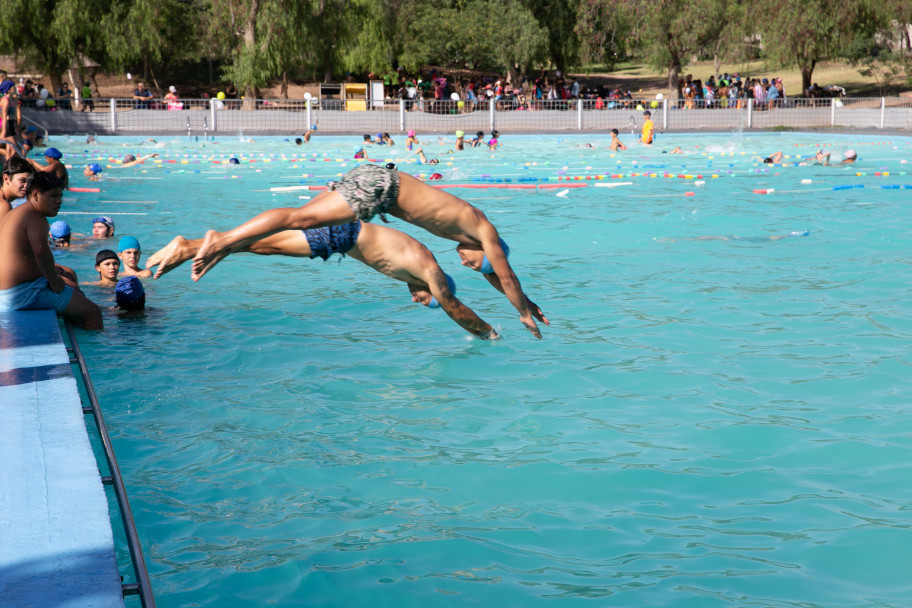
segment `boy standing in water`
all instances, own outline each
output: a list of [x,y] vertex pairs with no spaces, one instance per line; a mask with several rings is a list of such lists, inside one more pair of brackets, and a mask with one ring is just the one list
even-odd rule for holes
[[626,145],[621,142],[618,137],[619,133],[617,129],[613,129],[610,131],[611,137],[610,149],[613,151],[622,150],[622,151],[627,149]]
[[139,262],[141,255],[141,248],[138,239],[132,236],[125,236],[120,239],[118,246],[118,250],[120,259],[123,264],[123,271],[122,276],[135,276],[143,278],[152,276],[151,271],[139,268]]
[[643,114],[644,121],[642,129],[641,144],[650,145],[653,143],[654,131],[654,126],[651,117],[651,112],[647,109]]
[[6,215],[0,222],[0,310],[7,311],[52,309],[86,329],[103,329],[102,312],[98,306],[86,298],[82,292],[59,274],[48,241],[49,224],[46,218],[57,216],[61,205],[63,185],[60,180],[45,171],[30,175],[26,189],[26,203]]

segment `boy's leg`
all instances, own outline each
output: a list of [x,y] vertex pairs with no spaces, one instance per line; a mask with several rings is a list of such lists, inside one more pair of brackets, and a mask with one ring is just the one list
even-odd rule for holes
[[211,230],[206,233],[203,244],[194,258],[191,279],[197,281],[229,254],[241,250],[255,242],[285,230],[301,230],[347,223],[356,219],[352,210],[338,191],[325,191],[316,197],[309,203],[299,208],[285,208],[273,209],[260,214],[247,222],[225,233],[221,233]]
[[103,322],[101,310],[95,303],[90,300],[79,290],[75,290],[68,305],[61,314],[66,318],[81,325],[84,330],[98,330],[103,329]]
[[[311,251],[309,243],[301,230],[290,230],[281,232],[255,242],[241,250],[260,255],[283,255],[293,257],[310,257]],[[149,256],[145,265],[148,268],[159,266],[154,276],[155,280],[195,256],[203,242],[202,238],[190,240],[178,235],[165,247]]]

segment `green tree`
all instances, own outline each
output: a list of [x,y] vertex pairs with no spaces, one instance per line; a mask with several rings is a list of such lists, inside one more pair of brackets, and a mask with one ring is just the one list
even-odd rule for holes
[[154,87],[161,95],[163,87],[158,79],[169,74],[182,62],[199,58],[202,54],[199,32],[204,29],[204,7],[198,3],[181,0],[120,0],[110,3],[107,13],[99,20],[104,37],[104,43],[101,50],[94,53],[93,58],[102,63],[107,70],[120,72],[140,68],[144,79],[151,79]]
[[[523,4],[535,17],[540,25],[547,33],[548,50],[550,60],[558,70],[565,71],[570,66],[578,63],[579,39],[577,35],[577,12],[578,0],[523,0]],[[621,0],[603,0],[608,11]]]
[[882,22],[885,14],[875,8],[878,3],[871,0],[780,0],[774,3],[754,3],[751,13],[752,30],[760,34],[763,41],[763,52],[767,60],[783,65],[796,65],[801,73],[803,91],[811,87],[813,71],[820,61],[842,57],[856,38],[870,36]]
[[715,43],[720,37],[738,3],[733,0],[657,0],[648,3],[637,0],[591,0],[599,5],[604,12],[617,11],[615,19],[625,21],[631,40],[631,48],[635,48],[641,58],[654,67],[666,71],[670,96],[677,96],[681,72],[691,57]]
[[97,54],[103,33],[99,30],[97,20],[85,19],[85,15],[97,15],[106,13],[109,3],[104,0],[4,0],[0,5],[0,23],[4,24],[0,29],[0,52],[15,55],[22,64],[42,73],[49,79],[51,88],[56,89],[61,85],[63,74],[83,55]]

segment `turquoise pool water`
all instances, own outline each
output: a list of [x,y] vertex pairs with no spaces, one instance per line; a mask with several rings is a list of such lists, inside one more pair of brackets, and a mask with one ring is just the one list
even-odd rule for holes
[[[908,137],[784,133],[756,135],[663,135],[653,149],[611,154],[605,136],[504,136],[505,148],[446,154],[452,138],[424,146],[447,183],[588,184],[583,188],[453,190],[486,212],[512,247],[511,261],[526,290],[553,322],[538,342],[522,328],[510,304],[460,263],[451,244],[396,219],[391,225],[420,238],[458,282],[460,298],[504,333],[500,343],[474,340],[440,313],[413,305],[405,287],[349,259],[301,260],[235,255],[195,285],[186,266],[147,286],[150,315],[136,322],[108,316],[106,332],[79,334],[128,486],[159,606],[736,606],[907,606],[912,593],[907,564],[912,560],[912,469],[910,247]],[[198,236],[207,228],[226,229],[269,207],[302,205],[311,191],[268,192],[268,188],[323,183],[355,165],[345,159],[360,137],[315,139],[304,148],[278,138],[234,138],[210,142],[102,138],[102,143],[57,142],[71,164],[121,157],[126,151],[162,154],[163,163],[135,169],[106,168],[100,184],[88,184],[75,169],[73,183],[103,191],[67,195],[61,217],[87,232],[93,215],[114,211],[118,235],[136,235],[146,257],[175,235]],[[821,142],[837,158],[848,147],[859,151],[853,166],[801,166]],[[61,256],[86,279],[92,276],[95,246]],[[371,155],[418,174],[432,171],[409,162],[402,140],[394,153]],[[781,149],[784,167],[765,167],[758,159]],[[232,156],[246,161],[235,167],[212,163]],[[111,295],[90,287],[96,298],[110,303]],[[679,145],[686,155],[662,154]]]

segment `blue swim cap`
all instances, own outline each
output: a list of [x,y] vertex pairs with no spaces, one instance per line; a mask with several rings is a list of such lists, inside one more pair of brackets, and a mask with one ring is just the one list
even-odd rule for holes
[[89,170],[94,174],[97,174],[102,172],[102,167],[97,163],[92,163],[88,165]]
[[92,222],[93,225],[99,223],[104,224],[110,229],[112,233],[115,229],[115,225],[112,219],[106,216],[100,216],[93,219]]
[[[456,291],[456,287],[454,279],[448,274],[444,273],[450,293],[455,295]],[[435,309],[440,307],[440,303],[436,298],[432,297],[428,305],[428,309],[429,308]]]
[[118,251],[122,253],[124,251],[130,249],[134,249],[141,250],[139,240],[132,236],[125,236],[120,239],[118,246]]
[[311,130],[317,130],[317,125],[313,124],[315,125],[311,125]]
[[[479,270],[482,274],[496,274],[492,267],[486,255],[484,254],[482,264]],[[508,246],[505,241],[501,238],[499,238],[500,243],[507,257],[509,257],[510,250]]]
[[115,296],[118,307],[125,310],[140,310],[144,308],[145,300],[145,293],[144,288],[140,280],[135,276],[128,276],[120,278],[115,287]]
[[51,158],[58,159],[58,160],[62,157],[62,153],[57,149],[52,147],[45,149],[44,156]]
[[239,159],[233,157],[229,159],[229,163],[232,164],[240,164],[240,163]]
[[50,233],[52,237],[57,238],[63,238],[71,234],[71,229],[67,222],[59,220],[50,225]]

